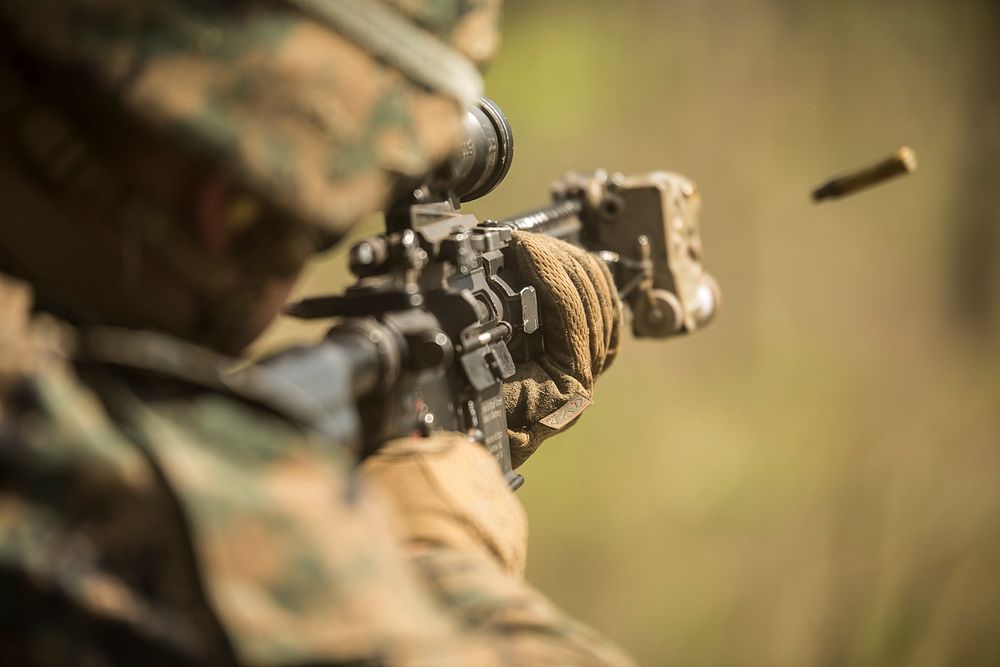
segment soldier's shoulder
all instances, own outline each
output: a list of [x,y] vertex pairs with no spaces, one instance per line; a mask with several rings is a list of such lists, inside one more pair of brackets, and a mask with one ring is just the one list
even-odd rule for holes
[[171,494],[146,455],[128,439],[108,416],[102,401],[76,374],[73,361],[77,338],[73,329],[53,318],[31,312],[31,287],[0,275],[0,480],[0,582],[5,596],[18,602],[0,608],[0,631],[8,658],[28,664],[69,664],[78,660],[123,661],[142,654],[163,661],[182,656],[219,657],[224,643],[214,636],[210,613],[198,591],[196,571],[190,561],[190,541]]
[[[0,276],[0,518],[0,588],[20,601],[0,611],[0,638],[12,655],[37,663],[35,651],[58,645],[66,648],[65,664],[79,656],[97,654],[121,663],[147,656],[185,656],[223,663],[230,642],[243,640],[243,627],[217,616],[218,597],[248,591],[295,588],[284,579],[296,570],[277,566],[282,559],[319,558],[319,540],[306,539],[303,515],[321,502],[329,513],[351,514],[352,483],[348,455],[314,429],[305,412],[269,403],[267,382],[258,378],[226,385],[231,371],[210,353],[200,354],[182,343],[125,332],[104,340],[135,352],[150,344],[158,352],[149,358],[136,354],[132,363],[100,361],[86,350],[89,336],[44,315],[32,314],[30,288]],[[236,608],[252,615],[263,602],[240,598]],[[312,587],[300,571],[294,585]]]

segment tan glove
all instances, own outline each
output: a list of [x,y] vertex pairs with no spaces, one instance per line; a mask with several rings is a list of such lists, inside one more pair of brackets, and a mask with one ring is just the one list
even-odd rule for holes
[[545,354],[536,360],[519,364],[515,375],[504,384],[512,463],[516,468],[535,451],[544,439],[570,426],[591,403],[595,378],[608,367],[618,350],[622,317],[622,308],[611,274],[603,262],[585,251],[562,241],[538,234],[515,232],[506,268],[511,269],[536,290],[542,325]]
[[401,536],[408,545],[415,547],[444,547],[457,551],[485,551],[492,555],[508,573],[519,578],[523,577],[526,558],[527,522],[523,508],[509,488],[494,458],[480,445],[457,433],[440,433],[428,438],[407,438],[388,442],[378,452],[363,462],[360,473],[362,479],[379,487],[389,496]]

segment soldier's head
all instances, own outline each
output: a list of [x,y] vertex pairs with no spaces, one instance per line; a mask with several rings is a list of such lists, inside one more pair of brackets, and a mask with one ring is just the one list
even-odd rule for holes
[[306,258],[335,242],[355,220],[385,205],[395,189],[421,178],[446,156],[459,134],[463,107],[479,97],[479,76],[472,62],[483,63],[495,49],[498,1],[228,0],[6,0],[0,12],[0,269],[31,281],[43,306],[75,321],[160,329],[231,352],[244,346],[274,317]]

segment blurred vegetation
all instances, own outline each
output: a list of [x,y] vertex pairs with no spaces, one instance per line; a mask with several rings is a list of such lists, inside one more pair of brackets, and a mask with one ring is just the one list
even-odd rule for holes
[[[529,578],[565,609],[613,637],[647,665],[1000,665],[1000,288],[997,264],[1000,185],[1000,11],[995,1],[744,1],[575,3],[509,1],[503,52],[488,76],[488,92],[509,113],[519,152],[505,185],[470,210],[493,218],[544,203],[549,181],[570,169],[677,170],[697,180],[704,200],[703,231],[707,263],[723,287],[723,310],[714,325],[692,337],[663,343],[629,341],[580,426],[551,442],[522,469],[528,482],[520,494],[532,519]],[[808,199],[809,188],[837,172],[878,159],[906,143],[920,156],[920,173],[839,202],[815,206]],[[342,250],[315,267],[301,291],[311,293],[343,287]],[[317,332],[281,324],[264,344]]]

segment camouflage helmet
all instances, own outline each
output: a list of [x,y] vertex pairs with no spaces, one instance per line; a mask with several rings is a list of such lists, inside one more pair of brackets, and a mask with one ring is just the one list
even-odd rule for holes
[[293,216],[337,232],[364,214],[381,207],[395,177],[418,177],[447,155],[459,131],[460,111],[479,97],[481,82],[474,63],[482,65],[495,51],[500,0],[6,0],[0,8],[0,30],[26,49],[57,65],[71,65],[113,102],[187,146],[213,155],[242,183]]
[[[261,299],[270,277],[292,275],[320,242],[338,238],[359,217],[384,207],[396,189],[428,173],[457,143],[463,113],[481,94],[479,69],[495,51],[500,0],[5,0],[0,8],[0,185],[6,191],[0,214],[13,222],[0,228],[0,258],[3,268],[31,281],[41,295],[97,314],[80,320],[163,329],[222,348],[232,348],[233,331]],[[242,243],[225,261],[194,243],[177,210],[148,194],[102,142],[117,132],[129,143],[133,126],[140,156],[154,143],[219,171],[242,192],[224,218]],[[90,209],[107,211],[103,221],[85,227],[75,219],[81,199]],[[243,214],[264,209],[264,217]]]

